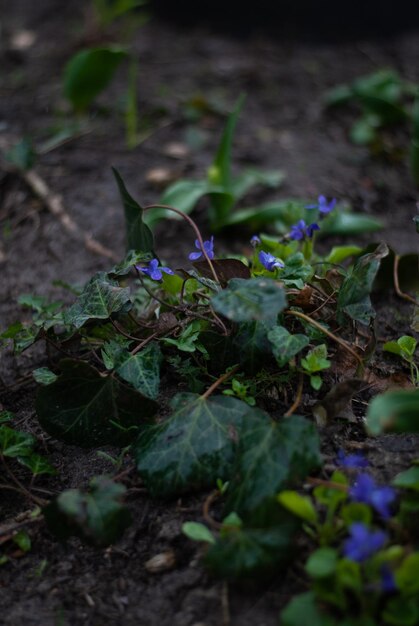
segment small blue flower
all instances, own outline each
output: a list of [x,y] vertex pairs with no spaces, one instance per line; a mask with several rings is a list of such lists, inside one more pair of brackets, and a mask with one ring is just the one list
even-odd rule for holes
[[304,207],[307,209],[318,209],[321,214],[327,214],[331,212],[335,208],[336,204],[336,200],[334,197],[328,204],[326,197],[323,195],[318,196],[318,200],[317,204],[307,205]]
[[257,235],[253,235],[251,239],[250,238],[250,243],[254,248],[259,245],[261,244],[261,240]]
[[278,258],[267,252],[262,251],[258,254],[260,263],[269,271],[272,272],[276,269],[284,268],[284,263]]
[[392,504],[396,497],[396,493],[394,489],[388,486],[378,486],[368,474],[359,474],[355,483],[349,491],[350,496],[354,501],[364,503],[369,505],[377,511],[381,515],[383,519],[387,519],[391,517],[391,513],[388,507]]
[[157,259],[153,259],[149,262],[148,267],[144,267],[136,266],[137,269],[150,277],[151,279],[156,281],[161,280],[163,275],[162,272],[164,272],[167,274],[173,275],[174,273],[171,269],[167,267],[159,266],[159,263]]
[[313,223],[309,225],[306,224],[305,220],[301,219],[296,224],[292,225],[291,230],[289,235],[290,239],[297,240],[301,240],[307,237],[310,238],[312,237],[314,231],[321,230],[317,223]]
[[[213,251],[214,243],[214,237],[212,236],[210,240],[203,242],[204,249],[209,259],[212,260],[214,257],[214,249]],[[200,258],[203,254],[199,241],[200,240],[195,240],[195,246],[200,252],[193,252],[189,254],[189,260],[195,261]]]
[[383,547],[387,539],[386,533],[380,530],[375,531],[369,529],[363,522],[355,522],[349,527],[350,537],[343,543],[343,551],[346,558],[356,562],[362,562],[366,560]]
[[340,449],[337,454],[336,464],[341,467],[349,469],[361,469],[365,468],[369,465],[368,461],[361,453],[357,453],[346,455],[344,451]]

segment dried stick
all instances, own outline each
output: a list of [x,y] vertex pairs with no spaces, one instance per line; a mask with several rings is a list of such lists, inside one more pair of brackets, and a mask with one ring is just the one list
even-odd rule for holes
[[303,388],[303,384],[304,378],[302,373],[300,373],[299,381],[298,384],[296,397],[293,403],[286,413],[285,412],[284,417],[290,417],[296,410],[300,404],[301,403]]
[[417,301],[411,296],[400,289],[398,270],[399,265],[400,257],[399,255],[395,255],[394,260],[393,271],[393,275],[394,287],[397,295],[401,298],[409,302],[414,304],[415,306],[419,306],[419,302]]

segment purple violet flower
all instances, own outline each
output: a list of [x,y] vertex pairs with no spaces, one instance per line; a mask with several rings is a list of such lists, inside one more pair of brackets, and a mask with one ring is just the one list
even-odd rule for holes
[[297,240],[301,240],[307,237],[310,238],[313,236],[313,232],[320,229],[317,223],[313,223],[309,225],[306,224],[305,220],[301,219],[295,224],[291,226],[291,230],[289,235],[290,239]]
[[251,246],[255,248],[257,246],[261,244],[261,240],[257,235],[253,235],[250,240],[250,242]]
[[[214,249],[213,251],[214,243],[214,238],[212,235],[211,239],[203,242],[203,246],[206,253],[209,259],[212,260],[214,257]],[[195,246],[199,252],[193,252],[189,254],[189,260],[195,261],[200,258],[203,254],[199,241],[200,240],[195,240]]]
[[349,529],[350,537],[346,539],[343,545],[343,551],[346,558],[356,562],[362,562],[366,560],[383,547],[387,539],[386,533],[380,530],[370,530],[363,522],[354,522]]
[[355,483],[349,490],[350,497],[355,501],[367,504],[373,508],[381,515],[383,519],[387,519],[391,517],[391,513],[388,507],[392,504],[396,497],[396,493],[394,489],[388,486],[378,486],[368,474],[359,474]]
[[148,267],[144,267],[136,266],[137,269],[150,277],[151,279],[156,281],[161,280],[163,275],[162,272],[164,272],[167,274],[173,275],[174,273],[171,269],[167,267],[159,266],[159,263],[157,259],[153,259],[149,262]]
[[263,267],[272,273],[276,269],[280,269],[286,267],[282,260],[269,253],[260,250],[259,255],[259,260]]
[[329,203],[324,195],[318,196],[318,200],[317,204],[307,205],[304,207],[307,209],[318,209],[321,214],[327,214],[331,212],[335,208],[336,204],[336,200],[334,197]]
[[349,469],[361,469],[366,468],[369,464],[367,459],[360,453],[355,453],[346,455],[342,448],[337,452],[336,464],[341,467]]

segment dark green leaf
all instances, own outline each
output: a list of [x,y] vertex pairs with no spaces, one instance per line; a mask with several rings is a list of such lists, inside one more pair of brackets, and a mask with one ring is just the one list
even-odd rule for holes
[[8,327],[0,336],[1,341],[9,339],[13,341],[15,354],[19,354],[34,343],[37,340],[41,330],[35,326],[25,326],[21,323],[17,322]]
[[377,125],[379,124],[379,120],[375,116],[371,117],[371,115],[366,115],[354,122],[350,131],[350,137],[351,141],[357,145],[367,145],[372,143],[376,140],[377,136]]
[[272,351],[272,345],[268,338],[269,329],[274,325],[276,320],[268,320],[264,321],[257,321],[240,323],[234,338],[235,351],[238,356],[237,360],[247,373],[252,374],[256,374],[262,367],[267,365],[267,361],[271,359]]
[[116,168],[112,168],[118,187],[121,198],[123,203],[124,209],[128,248],[145,254],[149,253],[154,256],[153,248],[154,242],[153,234],[149,227],[143,220],[143,209],[132,197],[127,190],[125,185],[119,173]]
[[18,457],[18,461],[23,465],[28,468],[29,468],[33,475],[47,474],[52,475],[57,474],[57,470],[50,464],[48,460],[44,457],[36,453],[32,453],[27,456]]
[[111,80],[117,68],[123,59],[128,56],[126,51],[117,45],[104,48],[94,48],[80,51],[69,60],[64,72],[64,92],[66,97],[71,103],[75,110],[82,110],[87,108],[91,103],[105,88]]
[[218,478],[227,479],[230,474],[236,446],[237,432],[240,427],[242,416],[250,410],[247,404],[236,399],[222,396],[211,397],[207,400],[194,394],[178,394],[175,399],[176,403],[175,411],[169,419],[161,425],[150,427],[141,434],[134,447],[134,454],[139,472],[152,496],[172,497],[187,491],[214,486]]
[[51,503],[44,510],[44,516],[51,531],[60,539],[65,541],[68,537],[75,535],[89,543],[102,547],[106,546],[116,541],[131,522],[131,516],[127,508],[120,501],[126,491],[125,487],[103,476],[99,476],[91,480],[89,493],[84,493],[78,489],[71,489],[63,492]]
[[398,596],[389,599],[382,614],[384,620],[386,625],[399,626],[416,626],[419,622],[419,603],[417,593],[412,597]]
[[160,366],[162,359],[161,351],[159,345],[153,342],[136,354],[132,355],[126,351],[119,355],[115,364],[116,373],[129,383],[144,396],[153,400],[157,398],[159,392],[160,380]]
[[107,319],[114,313],[123,310],[130,301],[130,292],[129,288],[121,288],[117,282],[108,278],[105,272],[100,272],[94,276],[85,286],[81,294],[76,301],[65,313],[65,319],[67,323],[72,325],[77,328],[81,328],[85,322],[91,319]]
[[366,424],[369,434],[376,435],[386,432],[394,432],[398,433],[409,432],[419,432],[419,389],[413,390],[391,391],[377,396],[371,401],[367,411]]
[[219,539],[215,545],[210,546],[205,556],[204,561],[214,575],[219,577],[229,579],[260,577],[281,569],[291,560],[294,555],[291,542],[296,529],[295,523],[288,520],[277,526],[260,528],[232,528]]
[[0,453],[4,456],[13,458],[23,456],[27,456],[31,454],[36,441],[34,437],[28,433],[20,432],[3,424],[0,427]]
[[114,266],[108,273],[108,275],[124,276],[130,273],[130,272],[137,263],[142,265],[149,262],[154,256],[149,252],[146,253],[133,250],[129,250],[126,255],[125,259],[120,263]]
[[285,200],[263,204],[257,207],[251,207],[235,211],[224,217],[223,226],[232,226],[240,224],[245,224],[249,229],[256,230],[261,226],[265,224],[271,224],[275,221],[275,226],[278,232],[285,235],[289,230],[291,225],[300,219],[304,208],[304,203],[292,200]]
[[277,492],[290,487],[321,464],[318,433],[314,425],[302,417],[294,416],[290,419],[284,419],[278,423],[272,421],[268,415],[258,410],[254,410],[244,417],[239,443],[238,457],[228,491],[229,495],[226,506],[228,511],[235,511],[245,520],[250,517],[258,522],[267,520],[278,507],[277,500]]
[[119,444],[123,445],[132,440],[134,436],[155,413],[157,408],[155,402],[143,396],[111,376],[103,376],[97,370],[86,363],[65,358],[60,364],[63,374],[53,383],[39,389],[36,401],[36,409],[40,423],[49,434],[68,443],[85,447],[109,444]]
[[306,335],[300,334],[291,335],[283,326],[276,326],[268,332],[268,338],[272,345],[272,351],[280,367],[284,366],[297,354],[309,344],[309,339]]
[[368,324],[375,313],[371,303],[370,296],[375,278],[377,274],[381,261],[389,252],[388,247],[384,244],[380,244],[374,252],[364,255],[358,259],[350,272],[343,282],[339,291],[337,303],[338,319],[342,322],[344,313],[354,320],[364,324]]
[[315,593],[311,591],[295,596],[281,613],[281,626],[336,626],[336,621],[331,617],[320,611],[317,605]]
[[218,293],[212,298],[211,303],[214,309],[229,319],[236,322],[246,321],[273,319],[285,308],[287,304],[286,295],[284,289],[273,280],[266,278],[256,278],[247,280],[238,278],[230,280],[226,289]]

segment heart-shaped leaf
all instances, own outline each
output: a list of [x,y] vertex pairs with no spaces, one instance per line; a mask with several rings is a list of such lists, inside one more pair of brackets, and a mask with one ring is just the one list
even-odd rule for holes
[[238,433],[243,415],[249,411],[248,405],[236,399],[223,396],[217,396],[206,399],[194,394],[179,394],[175,398],[176,406],[175,411],[169,419],[161,425],[148,427],[140,436],[134,447],[134,454],[139,472],[147,488],[153,496],[170,497],[195,489],[201,489],[213,486],[218,478],[224,480],[229,477],[232,466]]
[[65,313],[65,322],[78,328],[82,327],[85,322],[91,319],[107,319],[113,314],[124,308],[130,301],[130,292],[129,288],[121,288],[117,282],[110,279],[103,271],[94,276],[85,286],[82,292],[75,302]]
[[128,248],[143,253],[149,253],[153,255],[154,237],[148,225],[144,223],[143,218],[144,210],[132,197],[127,190],[122,178],[116,168],[112,168],[118,187],[124,208]]
[[159,345],[153,342],[136,354],[132,355],[127,351],[120,353],[115,364],[115,369],[118,375],[133,386],[139,392],[146,397],[154,400],[158,397],[160,382],[160,366],[162,359],[161,351]]
[[102,375],[94,368],[86,363],[65,358],[60,364],[63,373],[55,382],[39,389],[36,401],[36,411],[42,427],[51,435],[68,443],[85,447],[109,444],[125,444],[133,439],[140,429],[153,417],[157,409],[156,403],[119,381],[111,375]]
[[267,414],[259,410],[254,410],[244,417],[240,434],[238,455],[233,475],[229,488],[229,495],[226,505],[227,512],[235,511],[242,519],[256,523],[264,523],[272,518],[278,507],[276,496],[278,492],[290,487],[320,465],[321,461],[318,432],[313,423],[302,417],[297,416],[274,423]]
[[75,535],[89,543],[102,547],[106,546],[116,541],[131,522],[131,516],[127,508],[120,502],[127,489],[123,485],[115,483],[107,477],[99,476],[91,480],[89,493],[85,493],[78,489],[72,489],[64,491],[44,509],[44,516],[51,531],[60,539],[66,541],[70,536]]
[[279,366],[282,367],[288,363],[292,358],[308,345],[310,340],[306,335],[298,334],[293,335],[287,331],[283,326],[276,326],[269,331],[268,338],[272,345],[272,351],[276,359]]
[[286,307],[287,303],[286,295],[284,290],[278,283],[268,278],[256,278],[247,280],[238,278],[229,280],[227,288],[219,292],[212,298],[211,303],[214,309],[229,319],[236,322],[245,321],[273,319]]
[[364,324],[368,324],[371,318],[375,316],[375,313],[371,303],[370,296],[374,281],[380,266],[381,259],[388,255],[388,247],[384,244],[380,244],[374,252],[364,255],[358,259],[350,272],[343,282],[339,291],[337,303],[338,318],[341,324],[344,318],[343,312],[354,320]]
[[0,453],[4,456],[13,458],[22,456],[27,456],[31,454],[35,443],[35,439],[31,434],[17,431],[3,424],[0,427]]

